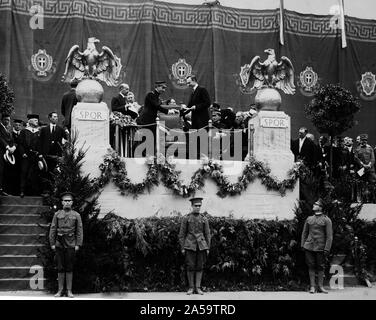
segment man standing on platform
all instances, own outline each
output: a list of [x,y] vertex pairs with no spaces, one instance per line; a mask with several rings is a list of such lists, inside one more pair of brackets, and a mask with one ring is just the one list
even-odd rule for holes
[[[45,158],[49,172],[53,172],[58,162],[58,157],[62,157],[62,149],[63,139],[68,139],[68,131],[64,131],[64,129],[58,125],[58,116],[57,112],[51,112],[48,116],[50,122],[49,125],[45,126],[40,129],[39,146],[39,158]],[[43,193],[46,194],[48,189],[46,183],[43,183],[44,187]],[[44,174],[44,179],[48,179],[48,174]]]
[[73,107],[77,104],[78,100],[77,99],[76,92],[76,88],[79,82],[77,79],[73,79],[70,83],[71,89],[63,95],[61,106],[61,112],[64,117],[64,120],[63,124],[70,132],[71,126],[71,115]]
[[129,92],[129,85],[124,83],[122,83],[119,87],[119,94],[111,99],[111,108],[112,112],[117,111],[117,112],[121,112],[122,114],[131,116],[133,118],[137,117],[137,113],[127,107],[127,96]]
[[312,169],[314,166],[316,162],[315,155],[315,146],[313,142],[309,139],[307,139],[307,135],[308,131],[305,127],[301,127],[299,130],[299,138],[295,140],[293,140],[291,146],[291,150],[295,156],[295,161],[302,160],[306,165]]
[[8,196],[8,194],[3,190],[4,178],[5,167],[6,163],[5,164],[4,154],[7,152],[11,154],[15,153],[16,147],[14,145],[12,133],[10,131],[10,115],[6,114],[2,114],[2,118],[0,124],[0,196]]
[[195,292],[201,295],[203,294],[201,287],[201,282],[204,266],[210,247],[211,235],[208,220],[206,216],[200,212],[203,198],[196,197],[191,199],[192,210],[188,215],[184,216],[180,227],[179,238],[182,254],[185,255],[185,259],[189,288],[186,294],[190,295]]
[[10,166],[8,171],[6,175],[7,184],[9,193],[13,195],[18,195],[20,192],[19,187],[20,189],[20,177],[21,159],[19,151],[19,139],[20,133],[23,128],[23,121],[19,119],[13,119],[13,125],[12,134],[15,147],[16,145],[16,149],[13,154],[15,159],[15,164]]
[[39,147],[39,115],[35,114],[27,114],[28,122],[26,128],[21,131],[19,139],[19,152],[21,156],[21,165],[20,188],[20,196],[24,197],[27,185],[32,189],[31,192],[33,194],[38,193],[39,185],[37,167],[37,161],[39,153],[38,151]]
[[198,85],[197,79],[195,75],[191,75],[187,77],[187,83],[189,87],[193,90],[192,92],[187,106],[182,110],[181,115],[185,115],[191,111],[192,129],[200,129],[206,127],[210,118],[209,112],[209,108],[211,104],[210,96],[209,96],[208,92],[205,88]]
[[58,291],[55,295],[55,297],[61,297],[63,294],[65,279],[66,281],[67,296],[73,298],[72,288],[73,274],[73,270],[75,258],[75,254],[79,249],[83,242],[83,228],[80,214],[73,210],[72,207],[74,199],[74,195],[70,192],[66,192],[61,195],[63,209],[56,212],[53,217],[50,229],[49,236],[50,245],[52,250],[56,251],[56,257],[58,273]]
[[368,143],[368,134],[360,134],[360,145],[356,148],[355,153],[355,160],[358,164],[362,171],[361,176],[363,180],[368,181],[372,183],[376,182],[375,163],[375,157],[373,149]]
[[156,124],[155,126],[157,116],[159,111],[165,114],[173,114],[178,111],[174,109],[168,109],[162,106],[162,101],[159,96],[164,93],[167,87],[166,81],[155,81],[155,89],[147,94],[145,98],[144,106],[139,116],[136,121],[138,125],[144,126],[152,131],[155,142],[156,140]]

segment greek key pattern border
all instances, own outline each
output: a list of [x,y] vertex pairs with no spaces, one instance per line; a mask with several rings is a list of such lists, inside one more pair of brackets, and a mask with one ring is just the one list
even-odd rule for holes
[[[258,33],[276,32],[279,27],[279,10],[251,10],[239,9],[217,6],[213,7],[170,4],[158,2],[131,3],[88,0],[6,0],[0,0],[0,11],[12,11],[20,14],[29,15],[29,10],[34,4],[43,7],[45,16],[51,18],[62,18],[83,17],[89,20],[95,20],[110,23],[130,24],[139,23],[156,23],[154,24],[189,28],[203,28],[212,27],[239,32]],[[330,16],[323,16],[303,14],[292,11],[285,10],[285,32],[312,37],[335,37],[339,31],[330,27]],[[346,16],[345,24],[347,37],[354,40],[376,42],[376,21],[356,18]]]
[[28,15],[32,5],[38,5],[43,8],[45,17],[52,18],[84,17],[90,20],[99,20],[104,22],[113,23],[131,24],[138,23],[154,23],[158,25],[167,25],[181,27],[214,27],[236,31],[245,32],[275,32],[278,28],[278,19],[277,10],[265,10],[261,11],[253,10],[237,10],[232,8],[220,7],[210,8],[206,6],[172,5],[159,2],[146,2],[141,4],[106,2],[89,1],[81,0],[62,0],[58,1],[50,0],[0,0],[0,10],[11,10],[16,13]]
[[[330,27],[330,16],[320,16],[306,15],[285,11],[285,31],[291,33],[307,36],[318,36],[322,37],[324,35],[330,37],[335,37],[338,31]],[[345,18],[346,38],[361,41],[376,42],[376,21],[372,20],[360,19],[346,16]]]

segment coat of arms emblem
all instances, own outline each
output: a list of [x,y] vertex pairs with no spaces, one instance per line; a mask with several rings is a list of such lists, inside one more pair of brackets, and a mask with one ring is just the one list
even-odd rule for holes
[[191,65],[187,63],[185,59],[178,59],[178,61],[172,65],[171,70],[172,74],[170,75],[170,79],[173,81],[174,85],[180,88],[183,88],[187,86],[186,82],[186,78],[190,75],[192,74],[192,67]]
[[37,80],[44,81],[48,81],[54,73],[56,70],[56,64],[53,60],[52,56],[48,54],[47,53],[45,49],[39,49],[37,53],[33,54],[31,57],[31,65],[29,65],[29,69],[32,73],[33,77]]
[[364,72],[366,73],[362,74],[361,79],[357,84],[357,88],[360,95],[362,99],[367,100],[374,100],[376,97],[375,86],[376,88],[376,80],[375,75],[371,72]]
[[318,74],[314,71],[312,67],[307,66],[302,72],[300,72],[299,78],[297,82],[301,93],[306,96],[312,96],[316,93],[315,92],[319,87],[318,79]]

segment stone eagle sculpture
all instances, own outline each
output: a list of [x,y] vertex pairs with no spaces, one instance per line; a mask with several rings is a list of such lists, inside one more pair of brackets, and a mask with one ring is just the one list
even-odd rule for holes
[[247,64],[241,67],[240,76],[241,82],[244,87],[248,85],[249,82],[254,81],[251,90],[255,89],[258,90],[264,87],[276,88],[281,90],[287,94],[295,94],[294,75],[294,70],[291,61],[283,55],[280,62],[277,63],[274,49],[266,49],[265,51],[268,55],[267,59],[263,62],[260,61],[260,56],[255,56],[252,60],[250,64]]
[[122,67],[120,58],[115,55],[109,47],[103,45],[101,54],[98,52],[95,44],[101,41],[93,37],[88,38],[87,49],[83,52],[79,51],[79,45],[74,45],[70,50],[65,61],[65,70],[62,81],[69,82],[74,79],[80,80],[88,78],[103,81],[109,86],[117,86],[120,73]]

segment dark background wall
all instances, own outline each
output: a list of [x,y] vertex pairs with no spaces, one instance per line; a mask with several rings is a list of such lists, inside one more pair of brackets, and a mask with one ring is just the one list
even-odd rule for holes
[[[53,110],[60,111],[61,95],[70,88],[61,80],[65,67],[65,59],[71,47],[78,43],[82,52],[86,47],[88,38],[93,36],[102,41],[96,46],[99,52],[103,45],[110,47],[121,60],[123,67],[120,80],[129,84],[138,102],[142,105],[146,93],[152,89],[155,80],[166,80],[169,85],[164,98],[174,97],[178,103],[187,103],[189,92],[188,88],[179,88],[173,84],[171,66],[182,57],[192,66],[192,72],[198,76],[199,83],[207,88],[213,100],[225,107],[233,107],[235,111],[248,109],[255,96],[240,91],[238,75],[241,66],[250,62],[255,55],[260,55],[262,60],[266,59],[265,49],[272,48],[276,51],[278,61],[283,54],[292,60],[295,70],[296,95],[291,96],[282,93],[283,110],[292,117],[292,137],[296,136],[299,125],[307,126],[312,133],[318,134],[304,115],[304,107],[312,98],[303,94],[298,84],[299,75],[309,65],[319,76],[319,84],[339,83],[361,99],[362,110],[357,116],[358,125],[345,134],[355,136],[362,132],[369,132],[371,144],[376,144],[376,115],[375,100],[365,100],[360,97],[357,86],[362,74],[368,71],[376,74],[376,21],[346,17],[347,48],[341,49],[341,32],[330,27],[330,16],[307,15],[286,10],[284,15],[285,45],[279,45],[279,10],[265,10],[261,11],[220,7],[177,5],[159,2],[129,1],[47,1],[38,1],[44,10],[44,29],[32,29],[29,24],[32,17],[29,11],[32,1],[5,1],[0,3],[0,71],[6,75],[16,94],[16,117],[24,118],[30,112],[40,113],[42,121],[47,121],[47,113]],[[53,59],[56,71],[47,78],[33,76],[30,57],[43,48]],[[104,100],[109,106],[112,97],[117,93],[117,88],[104,86],[105,93]]]

